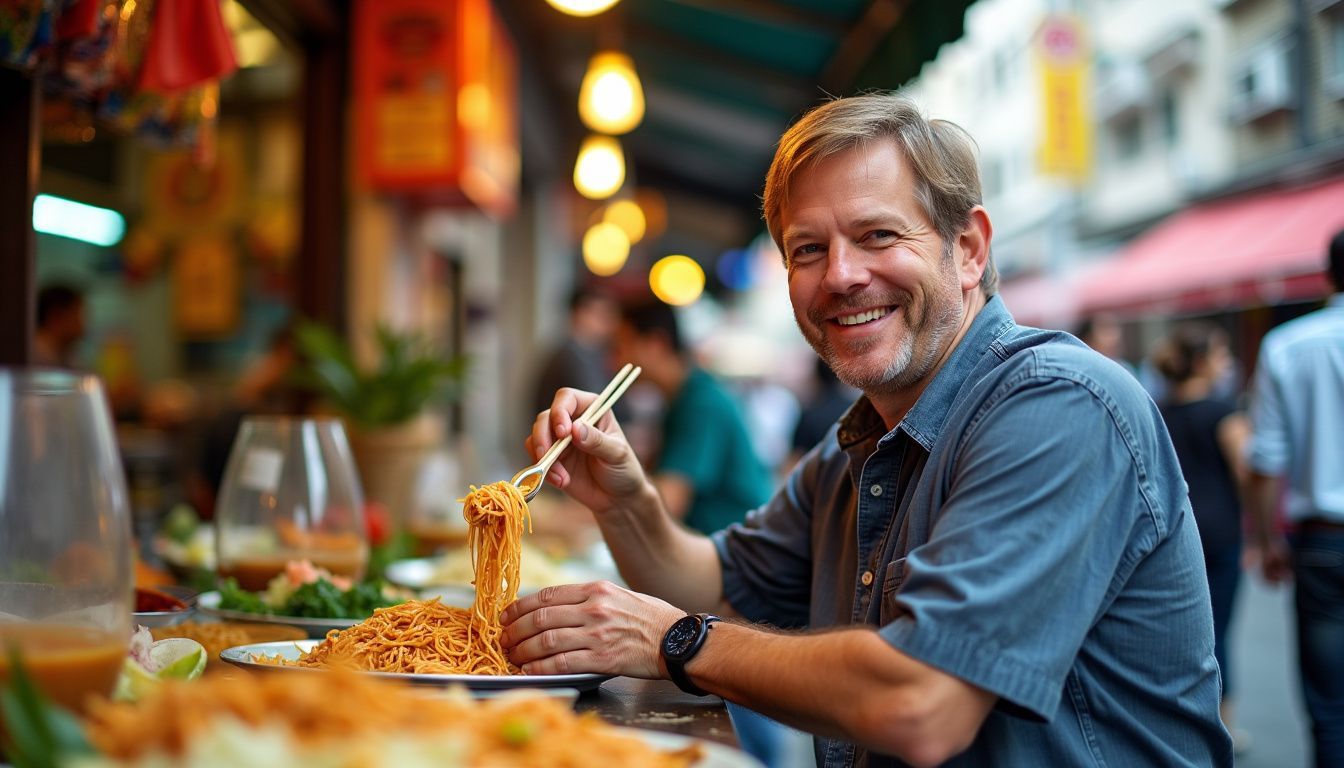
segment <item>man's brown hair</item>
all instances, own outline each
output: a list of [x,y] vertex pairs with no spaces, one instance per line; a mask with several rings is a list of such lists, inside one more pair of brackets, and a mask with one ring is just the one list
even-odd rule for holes
[[[915,176],[915,195],[948,251],[955,237],[968,223],[971,210],[983,201],[974,142],[964,130],[949,121],[926,119],[912,100],[892,92],[837,99],[811,110],[782,136],[767,176],[763,198],[763,213],[768,230],[783,253],[780,218],[796,174],[821,160],[878,140],[893,138],[905,156]],[[991,255],[979,284],[987,297],[997,292],[998,276]]]

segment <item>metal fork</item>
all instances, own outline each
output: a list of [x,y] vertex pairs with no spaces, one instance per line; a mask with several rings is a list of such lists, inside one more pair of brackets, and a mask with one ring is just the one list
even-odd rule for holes
[[[593,427],[605,415],[641,373],[642,369],[627,363],[613,378],[598,396],[574,422],[575,425],[582,423]],[[536,496],[543,484],[548,471],[572,441],[573,431],[571,426],[570,434],[553,444],[549,450],[535,463],[521,470],[513,476],[511,483],[523,491],[526,500],[530,501]]]

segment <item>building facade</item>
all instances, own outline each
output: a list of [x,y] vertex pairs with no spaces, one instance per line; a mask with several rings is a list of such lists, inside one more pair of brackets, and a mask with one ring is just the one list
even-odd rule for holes
[[[996,224],[995,256],[1004,277],[1004,297],[1021,321],[1068,328],[1085,316],[1106,312],[1137,320],[1136,352],[1174,316],[1239,312],[1278,301],[1317,300],[1325,287],[1302,274],[1320,259],[1320,233],[1344,224],[1344,198],[1332,215],[1329,198],[1341,194],[1327,183],[1344,171],[1344,1],[1330,0],[982,0],[968,11],[964,38],[945,47],[909,88],[931,115],[961,123],[979,142],[986,203]],[[1061,119],[1046,102],[1041,39],[1046,20],[1063,16],[1079,23],[1087,65],[1078,113],[1091,148],[1085,173],[1064,179],[1044,172],[1039,150],[1047,121]],[[1153,268],[1160,260],[1196,266],[1224,254],[1200,253],[1201,226],[1227,230],[1229,221],[1244,220],[1287,192],[1320,216],[1291,236],[1238,256],[1250,268],[1236,273],[1237,284],[1214,285]],[[1220,244],[1235,251],[1241,240]]]

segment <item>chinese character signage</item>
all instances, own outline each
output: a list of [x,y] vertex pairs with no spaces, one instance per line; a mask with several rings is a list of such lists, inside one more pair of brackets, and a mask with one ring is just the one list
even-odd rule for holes
[[359,0],[355,7],[355,99],[356,143],[361,181],[374,190],[445,203],[469,204],[499,216],[512,212],[516,199],[520,161],[517,134],[517,65],[513,45],[488,0]]

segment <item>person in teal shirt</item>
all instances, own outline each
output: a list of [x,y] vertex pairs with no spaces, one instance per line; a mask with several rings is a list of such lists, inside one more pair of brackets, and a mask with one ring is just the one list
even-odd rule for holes
[[765,503],[772,487],[772,477],[755,453],[741,411],[729,392],[711,374],[692,363],[679,331],[673,308],[660,302],[653,301],[625,306],[614,349],[618,362],[630,362],[643,367],[642,377],[660,389],[667,403],[662,425],[661,449],[655,466],[654,482],[670,512],[691,529],[708,534],[743,520],[746,512]]

